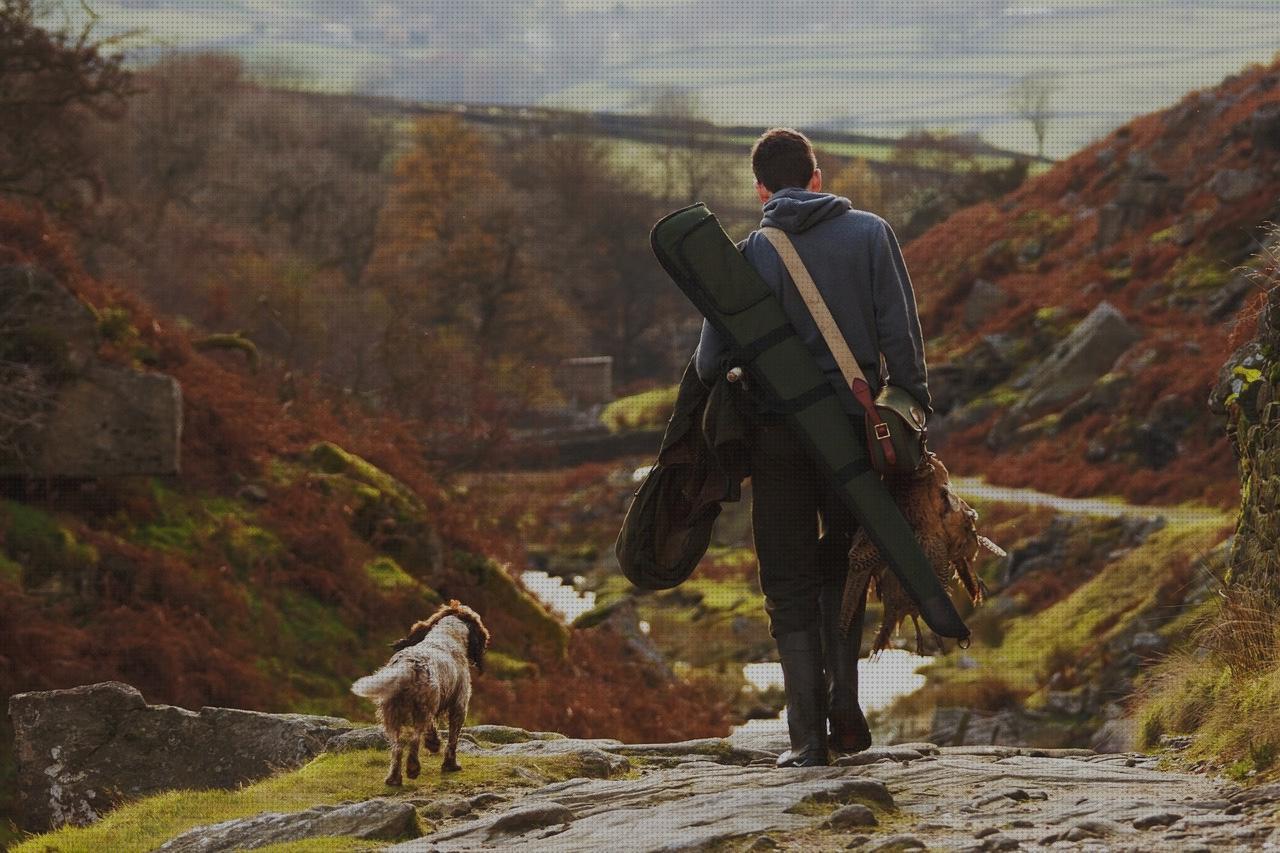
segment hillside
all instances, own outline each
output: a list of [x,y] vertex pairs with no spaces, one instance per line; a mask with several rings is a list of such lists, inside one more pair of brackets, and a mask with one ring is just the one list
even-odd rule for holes
[[[1135,120],[1021,187],[1001,202],[972,206],[925,233],[905,249],[920,303],[940,415],[932,431],[952,469],[1006,485],[1027,485],[1065,495],[1119,494],[1138,502],[1199,501],[1227,507],[1239,500],[1235,463],[1219,422],[1205,404],[1219,368],[1256,315],[1261,292],[1248,268],[1267,224],[1280,216],[1280,62],[1229,77],[1217,88],[1191,93],[1173,108]],[[1087,328],[1079,322],[1105,302],[1116,310],[1102,309]]]
[[[592,736],[621,734],[641,740],[724,733],[718,707],[638,657],[610,627],[570,631],[520,587],[505,565],[521,559],[520,543],[503,539],[462,493],[438,482],[428,468],[412,422],[367,415],[266,367],[255,373],[238,350],[199,352],[181,325],[155,313],[124,288],[98,282],[80,270],[68,242],[47,220],[9,205],[0,207],[0,265],[30,264],[44,270],[94,308],[101,338],[96,357],[174,376],[183,389],[182,475],[99,480],[0,478],[0,693],[66,687],[107,678],[128,679],[159,701],[372,716],[372,708],[348,693],[348,684],[386,659],[387,645],[443,598],[457,597],[482,612],[495,638],[487,675],[479,680],[471,714],[477,718]],[[31,337],[51,352],[66,345],[53,327],[31,325]],[[0,758],[5,778],[11,770],[7,744]],[[292,386],[291,400],[276,394]]]

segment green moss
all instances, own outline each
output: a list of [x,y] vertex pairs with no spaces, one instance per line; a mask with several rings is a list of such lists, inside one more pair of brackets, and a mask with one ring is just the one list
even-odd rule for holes
[[254,342],[240,333],[231,333],[211,334],[193,341],[192,344],[195,349],[203,351],[212,350],[224,350],[243,353],[250,370],[256,373],[260,365],[260,353]]
[[5,549],[11,559],[22,566],[21,581],[25,587],[34,587],[58,575],[77,575],[90,570],[98,563],[99,555],[96,549],[79,541],[71,531],[61,526],[51,514],[27,504],[5,500],[0,505],[7,520],[4,539]]
[[277,536],[267,529],[250,524],[232,523],[226,528],[223,547],[231,565],[242,571],[247,571],[257,566],[274,562],[282,556],[285,550],[283,545]]
[[0,554],[0,581],[20,584],[21,580],[23,567],[18,563],[3,554]]
[[1230,277],[1230,270],[1221,262],[1197,253],[1190,253],[1185,255],[1176,262],[1170,272],[1170,279],[1174,289],[1193,292],[1216,290],[1225,285]]
[[671,416],[678,393],[678,385],[672,385],[617,399],[607,405],[601,415],[601,421],[611,432],[660,427],[666,423]]
[[566,627],[530,594],[521,588],[503,567],[490,558],[461,551],[453,551],[452,560],[455,567],[465,573],[475,585],[483,589],[487,606],[505,613],[525,628],[524,636],[517,638],[495,638],[496,643],[517,643],[516,648],[525,651],[535,648],[552,649],[562,658],[567,652],[569,635]]
[[406,572],[393,558],[386,556],[380,556],[364,564],[364,570],[375,585],[384,590],[392,590],[418,587],[419,583]]
[[393,477],[362,458],[345,450],[332,442],[319,442],[310,448],[310,459],[320,471],[330,474],[342,474],[373,489],[380,494],[393,496],[407,504],[421,508],[421,502],[417,495]]
[[[352,505],[352,529],[360,536],[396,558],[403,565],[434,565],[440,557],[438,538],[428,523],[425,504],[415,492],[389,474],[363,459],[329,442],[320,442],[309,450],[309,460],[315,473],[309,475],[313,482],[350,501]],[[393,522],[393,535],[385,536],[387,522]]]
[[255,853],[360,853],[385,849],[387,843],[361,839],[353,837],[335,837],[333,838],[311,838],[298,841],[275,844],[254,848]]
[[[1048,674],[1068,664],[1077,667],[1084,665],[1079,677],[1090,678],[1089,668],[1099,666],[1097,656],[1089,652],[1102,647],[1128,628],[1127,617],[1161,608],[1160,589],[1170,565],[1208,553],[1220,542],[1224,517],[1190,521],[1174,521],[1148,538],[1143,544],[1104,566],[1098,573],[1053,605],[1030,614],[1014,616],[1001,622],[1001,642],[997,648],[977,643],[964,654],[979,665],[960,669],[955,655],[940,656],[926,671],[932,681],[966,682],[981,679],[984,673],[998,672],[1012,690],[1028,694],[1040,689]],[[1166,724],[1163,731],[1175,730]]]
[[106,341],[117,344],[125,344],[137,339],[139,335],[138,330],[134,327],[130,313],[127,309],[116,307],[108,307],[97,311],[98,329],[100,335]]
[[[602,623],[622,604],[625,599],[621,597],[617,597],[605,602],[598,603],[596,607],[579,615],[572,623],[572,627],[580,630],[592,628]],[[600,601],[599,594],[596,601]]]
[[494,650],[486,653],[485,658],[485,673],[501,680],[510,680],[530,676],[536,674],[538,668],[532,663],[502,652]]
[[[468,755],[461,758],[462,772],[442,775],[434,762],[426,762],[421,778],[407,781],[402,789],[387,788],[383,783],[387,758],[384,750],[322,755],[300,769],[232,791],[179,791],[159,794],[120,808],[88,827],[62,829],[32,838],[15,847],[15,853],[79,853],[149,851],[190,828],[266,812],[297,812],[316,805],[365,800],[375,797],[414,798],[432,794],[466,795],[482,791],[516,788],[581,776],[581,763],[570,755],[531,759],[525,757]],[[293,849],[357,849],[361,848],[307,846]]]

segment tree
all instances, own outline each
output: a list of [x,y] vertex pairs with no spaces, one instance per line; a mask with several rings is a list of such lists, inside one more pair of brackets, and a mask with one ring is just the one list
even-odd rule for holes
[[1030,122],[1037,141],[1037,157],[1043,157],[1045,140],[1049,123],[1055,116],[1052,107],[1053,98],[1061,88],[1060,75],[1056,71],[1045,69],[1022,76],[1010,89],[1008,94],[1010,103],[1016,115],[1021,119]]
[[824,181],[825,187],[829,192],[849,198],[856,208],[873,212],[883,216],[885,205],[885,195],[880,178],[865,158],[855,158],[840,168],[829,178]]
[[660,153],[662,173],[662,191],[659,196],[665,209],[679,197],[682,202],[702,200],[704,195],[722,169],[721,158],[714,151],[715,140],[714,127],[707,120],[700,96],[692,90],[666,86],[651,97],[648,110],[665,133]]
[[122,67],[122,56],[103,54],[127,35],[99,41],[92,36],[92,19],[79,33],[51,32],[39,25],[39,8],[30,0],[4,0],[0,5],[0,193],[33,199],[64,218],[72,218],[101,190],[94,147],[86,142],[84,129],[91,116],[107,117],[117,114],[131,90],[129,73]]

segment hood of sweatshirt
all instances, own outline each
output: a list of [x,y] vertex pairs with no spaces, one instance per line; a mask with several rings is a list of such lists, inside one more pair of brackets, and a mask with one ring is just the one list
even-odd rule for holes
[[773,194],[764,206],[761,227],[776,227],[788,233],[800,233],[824,221],[839,216],[852,209],[852,203],[846,198],[827,193],[813,192],[799,188],[785,188]]

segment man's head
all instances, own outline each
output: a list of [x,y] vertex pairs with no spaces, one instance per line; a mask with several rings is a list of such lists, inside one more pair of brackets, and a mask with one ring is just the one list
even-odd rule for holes
[[752,149],[752,166],[756,181],[756,188],[761,201],[767,201],[772,194],[784,188],[795,187],[817,192],[821,190],[821,171],[817,167],[813,146],[806,136],[792,128],[778,127],[766,131],[755,143]]

